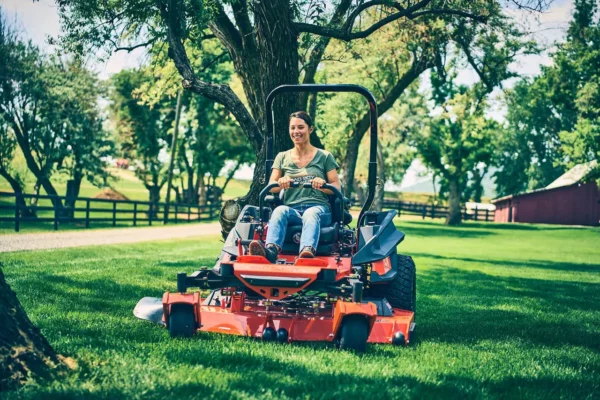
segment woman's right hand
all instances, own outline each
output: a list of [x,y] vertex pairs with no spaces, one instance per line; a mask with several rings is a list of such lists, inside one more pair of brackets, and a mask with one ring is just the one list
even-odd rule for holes
[[283,176],[276,182],[278,182],[281,189],[289,189],[292,182],[292,180],[287,176]]

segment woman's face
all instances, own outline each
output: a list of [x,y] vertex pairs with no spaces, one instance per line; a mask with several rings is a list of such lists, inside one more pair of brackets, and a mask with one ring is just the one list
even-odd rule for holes
[[291,139],[295,145],[298,144],[308,143],[310,139],[310,134],[314,128],[311,127],[309,128],[307,123],[301,118],[291,117],[289,125],[289,131]]

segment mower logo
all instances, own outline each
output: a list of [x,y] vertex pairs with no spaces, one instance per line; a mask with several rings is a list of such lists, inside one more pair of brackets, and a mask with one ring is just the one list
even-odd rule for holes
[[295,244],[300,244],[301,240],[301,233],[299,232],[295,234],[294,235],[292,239]]

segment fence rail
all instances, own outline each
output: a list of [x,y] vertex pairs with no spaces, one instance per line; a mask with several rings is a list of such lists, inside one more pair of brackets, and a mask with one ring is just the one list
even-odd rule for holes
[[[20,194],[8,192],[0,192],[0,222],[13,222],[15,231],[18,232],[21,228],[21,224],[33,222],[53,222],[54,230],[58,230],[61,223],[78,223],[85,224],[85,228],[90,228],[92,223],[110,223],[113,227],[120,223],[128,222],[135,226],[141,223],[146,223],[151,226],[155,222],[179,223],[212,220],[217,219],[220,211],[220,202],[213,202],[202,205],[155,203],[144,201],[116,200],[81,197],[74,198],[63,196]],[[166,220],[164,217],[165,207],[168,207]]]
[[[446,217],[449,208],[446,206],[440,206],[424,203],[407,202],[395,200],[384,199],[383,208],[390,209],[394,209],[398,211],[398,215],[404,214],[419,215],[424,219],[427,218],[442,218]],[[471,209],[462,206],[461,211],[463,220],[484,221],[488,222],[494,220],[494,211],[487,209],[479,209],[477,208]]]

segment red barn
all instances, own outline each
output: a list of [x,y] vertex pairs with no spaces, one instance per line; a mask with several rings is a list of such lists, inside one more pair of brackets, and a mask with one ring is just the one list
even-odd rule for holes
[[496,207],[494,222],[546,223],[551,224],[600,226],[600,191],[595,182],[581,183],[585,176],[597,165],[593,162],[591,163],[577,165],[545,188],[521,194],[507,196],[493,200]]

